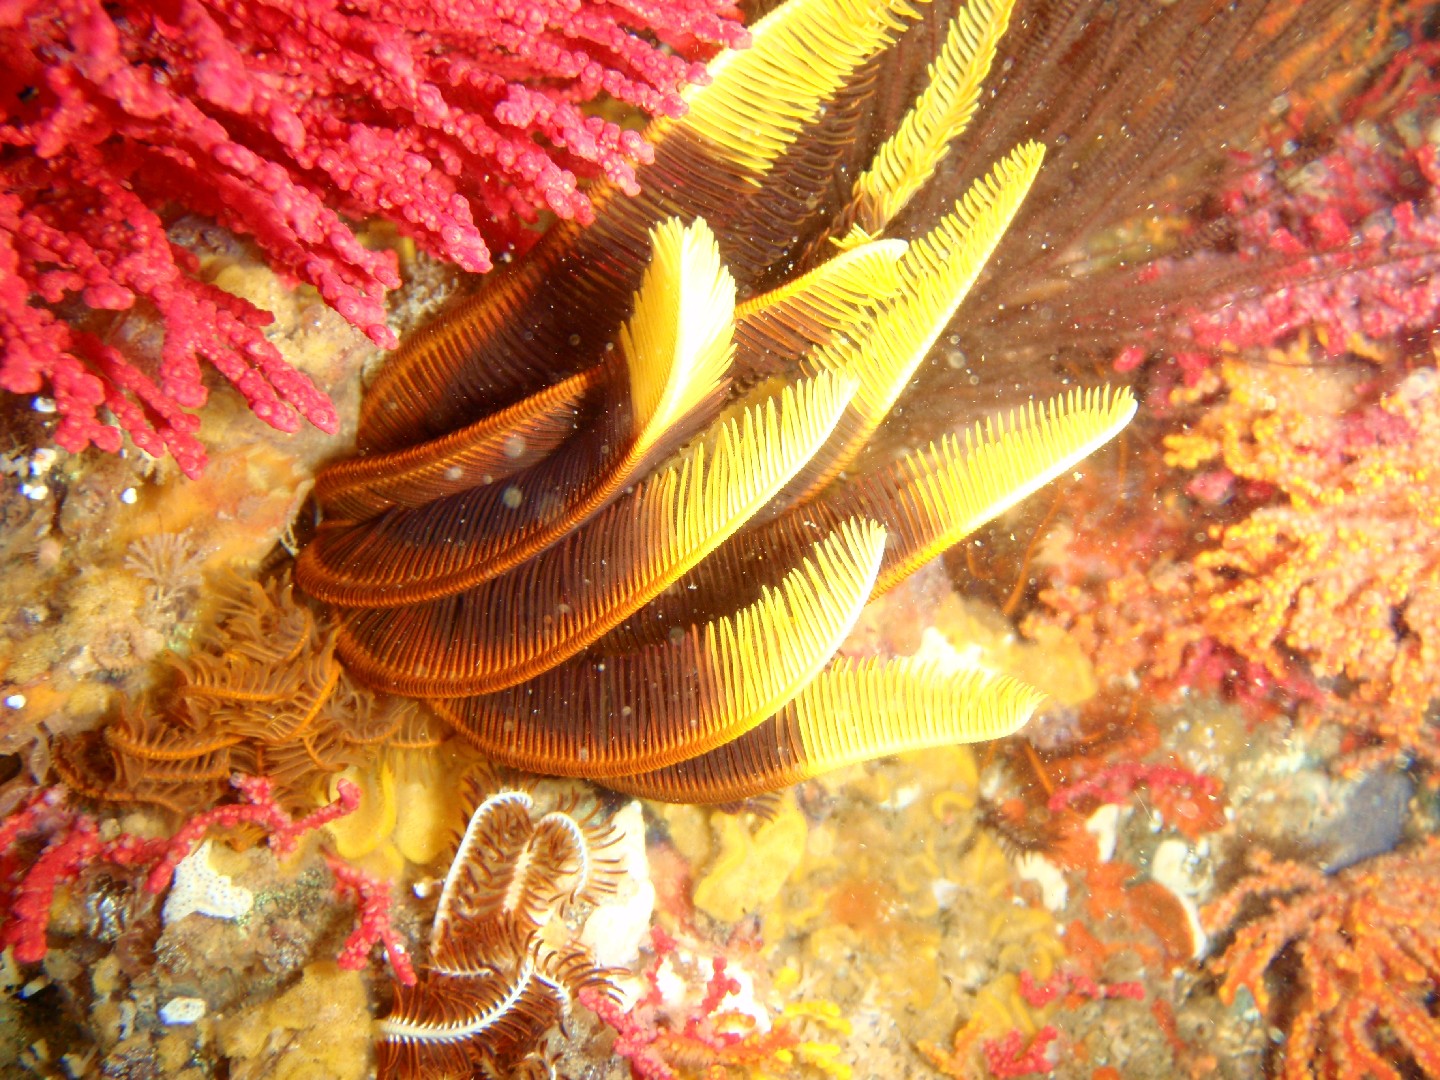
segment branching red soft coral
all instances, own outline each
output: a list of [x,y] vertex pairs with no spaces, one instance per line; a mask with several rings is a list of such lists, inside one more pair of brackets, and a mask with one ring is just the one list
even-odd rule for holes
[[[1403,115],[1394,104],[1388,116],[1338,129],[1327,152],[1303,161],[1284,154],[1266,156],[1218,194],[1219,219],[1205,226],[1225,239],[1224,250],[1205,250],[1181,259],[1157,259],[1139,273],[1136,296],[1171,289],[1171,318],[1156,326],[1149,344],[1129,344],[1115,357],[1116,370],[1131,370],[1146,360],[1155,344],[1170,355],[1189,386],[1219,357],[1286,344],[1309,331],[1329,358],[1368,350],[1373,343],[1427,335],[1440,315],[1440,146],[1413,133],[1428,130],[1437,115],[1433,100],[1424,99]],[[1438,44],[1428,41],[1401,52],[1394,66],[1433,62]]]
[[[1250,855],[1252,873],[1205,911],[1204,922],[1218,931],[1238,926],[1226,951],[1210,963],[1222,980],[1218,994],[1228,1005],[1244,987],[1263,1015],[1287,1028],[1282,1060],[1272,1074],[1287,1080],[1368,1076],[1381,1080],[1399,1080],[1403,1076],[1440,1077],[1440,1027],[1433,1014],[1436,989],[1440,982],[1440,936],[1436,929],[1440,842],[1431,836],[1423,845],[1381,856],[1331,876],[1304,864],[1276,860],[1263,850]],[[1284,986],[1290,1008],[1274,1007],[1267,982]],[[1294,970],[1282,976],[1286,956],[1294,960]],[[1253,901],[1262,908],[1249,919]]]
[[1189,321],[1196,346],[1213,353],[1281,343],[1302,329],[1311,328],[1331,355],[1339,355],[1359,342],[1376,341],[1432,326],[1440,310],[1440,227],[1440,148],[1427,144],[1396,157],[1365,131],[1350,129],[1339,134],[1336,148],[1284,184],[1272,163],[1254,171],[1223,197],[1237,227],[1242,256],[1256,261],[1281,260],[1272,284],[1255,295],[1221,295],[1209,310],[1196,310]]
[[[253,241],[273,268],[314,286],[329,304],[381,346],[394,345],[382,299],[399,282],[393,253],[366,249],[346,220],[380,215],[433,255],[477,272],[492,265],[486,239],[516,241],[516,219],[533,220],[540,209],[585,221],[592,211],[574,173],[602,173],[624,191],[635,190],[634,167],[651,153],[638,134],[582,112],[578,105],[603,94],[653,114],[678,114],[682,85],[704,80],[704,66],[653,45],[744,44],[745,30],[727,17],[728,0],[470,2],[297,0],[240,4],[232,0],[11,0],[0,4],[0,102],[0,389],[53,396],[62,448],[119,450],[123,429],[148,454],[170,452],[188,475],[205,463],[193,410],[205,403],[202,358],[238,388],[259,417],[280,430],[297,430],[301,418],[332,431],[338,420],[326,395],[288,366],[262,332],[271,316],[199,279],[196,259],[167,238],[162,212],[176,208],[204,214]],[[104,312],[153,307],[166,331],[159,358],[125,355],[106,341]]]

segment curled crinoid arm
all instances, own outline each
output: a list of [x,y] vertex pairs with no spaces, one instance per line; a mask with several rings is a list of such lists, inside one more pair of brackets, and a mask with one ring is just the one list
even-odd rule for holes
[[513,861],[528,841],[533,830],[531,816],[533,797],[528,791],[505,789],[488,796],[471,815],[441,888],[430,936],[431,954],[438,951],[459,925],[481,921],[505,911]]
[[584,864],[585,850],[576,843],[583,838],[569,826],[573,823],[567,814],[548,814],[531,823],[530,834],[513,858],[501,907],[502,916],[515,920],[517,926],[541,927],[554,915],[569,894],[571,882]]
[[536,837],[545,836],[572,860],[568,866],[563,897],[565,904],[596,903],[615,892],[624,876],[623,868],[610,851],[618,839],[618,834],[604,818],[598,802],[585,813],[577,814],[576,800],[571,798],[543,816],[535,823]]
[[548,1032],[565,1021],[581,991],[591,989],[610,997],[615,994],[611,971],[598,967],[580,951],[547,949],[531,938],[513,950],[499,949],[491,964],[464,975],[433,975],[412,988],[397,987],[394,1009],[377,1026],[380,1076],[469,1075],[476,1064],[496,1070],[496,1075],[511,1076],[515,1067],[540,1048]]
[[523,566],[459,594],[407,607],[362,610],[346,617],[338,646],[351,671],[368,682],[397,692],[432,697],[486,693],[517,685],[562,663],[655,596],[744,524],[828,436],[854,385],[827,375],[804,383],[744,412],[583,527]]
[[614,890],[619,870],[606,852],[616,838],[596,806],[580,814],[578,797],[563,798],[550,810],[541,813],[530,790],[503,788],[482,798],[462,835],[439,896],[431,934],[432,953],[443,949],[446,939],[460,935],[461,929],[489,922],[505,928],[501,934],[528,935],[547,923],[556,911],[579,900],[594,902]]
[[550,965],[528,947],[486,969],[464,975],[441,975],[425,978],[413,988],[397,987],[393,1011],[377,1023],[377,1053],[380,1076],[470,1075],[475,1061],[500,1064],[530,1052],[563,1017],[568,1004],[566,985],[545,969]]

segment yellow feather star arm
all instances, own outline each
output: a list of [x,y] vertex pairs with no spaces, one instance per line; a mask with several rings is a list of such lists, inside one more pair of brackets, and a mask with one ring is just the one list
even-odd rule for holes
[[1005,418],[977,424],[959,439],[947,437],[888,466],[847,483],[843,488],[732,537],[707,560],[598,646],[628,648],[746,601],[813,540],[815,533],[856,515],[879,521],[891,535],[875,593],[880,596],[928,561],[1055,478],[1066,473],[1120,431],[1134,414],[1137,405],[1129,388],[1071,391],[1042,405],[1031,404]]
[[[620,789],[686,801],[735,801],[843,765],[901,750],[1010,734],[1036,709],[1041,695],[1011,679],[906,661],[851,663],[833,658],[866,601],[1077,462],[1120,430],[1136,409],[1129,391],[1078,393],[940,441],[869,475],[834,483],[878,429],[975,282],[1029,192],[1044,153],[1034,142],[1015,148],[916,241],[882,238],[897,213],[928,180],[972,115],[1015,0],[965,0],[907,114],[865,167],[857,147],[872,145],[868,108],[881,92],[882,58],[921,0],[789,0],[754,27],[752,48],[715,59],[709,86],[687,90],[688,115],[656,121],[647,132],[655,157],[637,169],[640,195],[621,199],[610,183],[593,188],[594,224],[561,223],[481,292],[413,336],[367,398],[360,429],[361,460],[327,470],[316,489],[325,518],[296,571],[306,591],[343,607],[332,645],[354,676],[374,686],[423,699],[499,763],[530,771],[601,779]],[[524,871],[544,875],[572,865],[559,833]],[[297,710],[273,723],[313,728],[314,710]],[[450,959],[464,967],[477,952],[455,949]]]
[[867,170],[855,182],[855,232],[843,242],[847,247],[883,230],[932,174],[948,150],[949,143],[964,131],[976,108],[983,81],[992,64],[998,43],[1008,26],[1014,0],[972,0],[950,23],[945,42],[929,69],[927,85],[895,131],[879,148]]
[[906,240],[881,239],[839,254],[822,265],[779,286],[736,305],[735,316],[738,322],[774,317],[789,311],[812,313],[817,320],[836,325],[854,320],[856,309],[875,305],[898,289],[899,283],[897,263],[908,247]]
[[317,598],[349,606],[395,607],[453,595],[515,568],[591,517],[719,413],[733,350],[734,282],[722,264],[713,235],[702,220],[683,226],[673,218],[652,231],[654,256],[637,293],[634,312],[621,332],[621,354],[628,371],[628,413],[614,400],[593,428],[532,470],[517,472],[504,483],[481,484],[460,495],[387,516],[358,527],[328,523],[304,553],[297,572],[301,585]]
[[625,619],[702,560],[751,517],[826,440],[854,390],[854,382],[827,374],[786,389],[779,399],[758,404],[720,427],[713,439],[700,444],[552,548],[518,568],[464,592],[424,604],[354,612],[345,617],[336,649],[351,671],[370,684],[410,696],[437,697],[486,693],[517,684],[567,659]]
[[[899,461],[896,469],[906,477],[900,486],[905,494],[891,504],[898,539],[889,552],[877,588],[877,596],[897,584],[921,566],[1058,477],[1070,471],[1127,425],[1138,407],[1128,387],[1113,392],[1109,388],[1074,391],[1041,407],[1032,402],[1001,420],[991,418],[965,433],[963,441],[948,437]],[[835,500],[837,511],[851,503],[868,503],[860,484],[854,492]]]
[[[758,180],[828,103],[860,65],[893,40],[893,34],[906,26],[903,18],[917,19],[920,13],[905,0],[811,0],[798,4],[784,4],[753,26],[750,48],[724,52],[709,64],[710,84],[690,87],[683,93],[690,112],[673,123],[713,144],[727,160]],[[664,120],[651,130],[662,136],[668,131]]]
[[899,288],[898,262],[908,246],[904,241],[891,239],[861,245],[835,257],[806,274],[736,306],[737,377],[742,379],[790,374],[794,359],[816,347],[833,343],[838,336],[857,337],[872,318],[875,308]]
[[805,361],[805,367],[847,371],[860,380],[860,388],[832,443],[786,493],[787,500],[804,501],[822,488],[851,462],[881,423],[970,289],[1023,201],[1041,165],[1044,149],[1035,142],[1021,145],[995,166],[990,175],[978,180],[936,227],[910,245],[898,263],[901,291],[881,308],[869,333],[856,340],[818,350]]
[[733,353],[732,336],[736,285],[724,266],[713,234],[702,219],[685,226],[673,217],[652,230],[653,259],[641,283],[633,315],[620,332],[620,340],[630,376],[630,402],[634,430],[632,446],[614,473],[615,490],[628,484],[636,467],[647,459],[666,434],[672,432],[684,417],[723,391]]
[[906,659],[886,661],[872,659],[854,663],[839,659],[811,682],[775,716],[735,740],[701,756],[649,773],[603,780],[607,786],[626,793],[675,802],[733,802],[787,786],[834,769],[896,753],[1005,737],[1023,726],[1043,700],[1044,694],[1009,676],[976,670],[945,672],[929,662]]
[[690,629],[680,639],[624,655],[573,660],[505,693],[435,702],[438,713],[496,761],[512,767],[553,774],[598,777],[660,768],[713,749],[743,734],[780,709],[820,673],[853,626],[872,589],[885,543],[885,531],[871,521],[847,522],[820,543],[776,588],[735,614]]

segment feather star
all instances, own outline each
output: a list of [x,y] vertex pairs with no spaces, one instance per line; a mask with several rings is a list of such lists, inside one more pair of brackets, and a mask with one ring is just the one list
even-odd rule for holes
[[1078,392],[939,441],[864,476],[848,473],[979,275],[1041,167],[1042,147],[1023,143],[972,186],[928,232],[908,242],[886,233],[971,117],[1013,3],[974,0],[953,19],[923,91],[843,199],[822,198],[876,81],[873,62],[918,13],[904,0],[791,0],[755,25],[750,48],[717,56],[681,118],[656,121],[645,135],[656,148],[633,199],[601,185],[591,227],[559,223],[527,257],[408,339],[365,397],[355,458],[326,469],[315,486],[324,521],[297,565],[300,586],[343,610],[338,652],[355,678],[388,691],[424,699],[496,762],[535,773],[584,777],[625,792],[674,801],[730,802],[775,789],[835,767],[903,750],[1007,736],[1030,717],[1042,695],[1010,677],[975,671],[947,672],[909,658],[852,662],[834,656],[867,601],[1085,457],[1126,425],[1136,406],[1128,390]]

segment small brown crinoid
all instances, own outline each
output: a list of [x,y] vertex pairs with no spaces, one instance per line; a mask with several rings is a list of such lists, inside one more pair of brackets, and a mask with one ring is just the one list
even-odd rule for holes
[[551,1076],[540,1050],[545,1033],[567,1015],[580,991],[588,987],[610,994],[609,972],[597,966],[564,926],[563,915],[578,905],[592,903],[614,891],[621,869],[608,850],[617,839],[595,806],[581,813],[572,799],[541,809],[530,791],[507,786],[480,801],[460,839],[454,859],[441,886],[429,938],[429,961],[418,985],[397,987],[394,1009],[377,1025],[379,1076]]
[[384,690],[425,699],[493,759],[520,770],[592,778],[617,789],[673,800],[730,802],[842,764],[914,747],[1004,736],[1026,721],[1041,695],[1006,676],[945,672],[910,659],[849,663],[834,654],[867,601],[1106,442],[1134,413],[1128,391],[1076,393],[913,452],[873,473],[850,472],[975,280],[1041,168],[1041,146],[1016,147],[925,233],[908,242],[888,232],[972,115],[1012,3],[975,0],[953,20],[924,90],[854,183],[839,191],[832,175],[876,86],[877,60],[916,12],[903,0],[792,0],[756,24],[750,49],[719,55],[684,118],[659,120],[646,135],[656,148],[635,199],[599,188],[593,226],[557,225],[528,257],[407,341],[365,398],[356,458],[325,470],[315,488],[324,523],[297,563],[299,585],[342,609],[337,652],[356,678]]
[[177,686],[160,707],[144,701],[121,711],[103,730],[60,741],[55,747],[54,766],[71,788],[95,799],[155,805],[181,817],[220,801],[234,775],[265,776],[274,783],[278,800],[289,809],[310,809],[328,777],[372,759],[380,746],[419,721],[413,702],[374,695],[353,684],[335,657],[336,627],[328,620],[318,619],[282,576],[265,584],[229,576],[212,586],[215,626],[200,636],[187,658],[171,657]]

